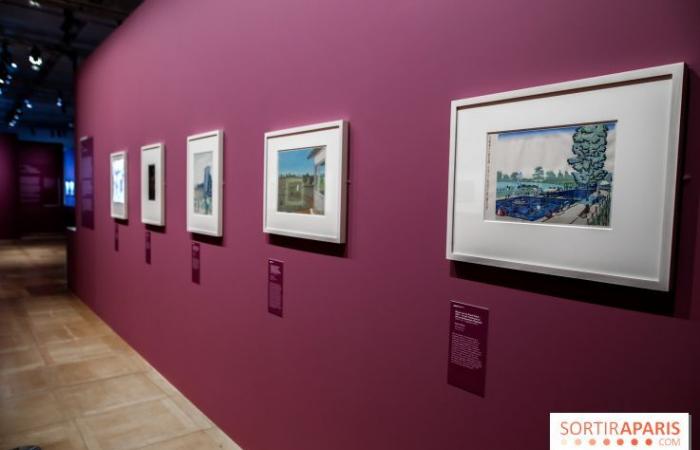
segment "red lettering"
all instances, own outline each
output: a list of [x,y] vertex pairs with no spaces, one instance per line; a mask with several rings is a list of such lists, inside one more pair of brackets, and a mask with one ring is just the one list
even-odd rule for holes
[[674,430],[669,434],[676,435],[680,434],[681,430],[680,431],[680,426],[679,422],[675,421],[671,423],[671,428]]

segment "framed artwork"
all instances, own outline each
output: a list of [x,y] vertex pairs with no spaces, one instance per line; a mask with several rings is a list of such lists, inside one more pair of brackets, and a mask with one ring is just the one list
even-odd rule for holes
[[79,154],[80,158],[79,165],[79,178],[80,182],[79,187],[81,226],[94,230],[94,161],[93,138],[86,136],[82,136],[79,142]]
[[110,154],[110,182],[111,186],[110,191],[111,206],[110,210],[112,218],[126,220],[128,217],[128,198],[127,155],[126,151],[119,151]]
[[142,223],[159,226],[165,226],[165,220],[164,209],[165,205],[164,182],[164,145],[160,143],[141,147],[141,217]]
[[187,228],[188,232],[220,237],[223,233],[222,221],[223,179],[223,132],[219,130],[187,137]]
[[675,64],[461,100],[452,101],[447,243],[447,259],[665,291],[669,289],[684,70],[684,63]]
[[347,141],[348,123],[341,120],[265,133],[264,232],[335,243],[345,243],[347,164]]

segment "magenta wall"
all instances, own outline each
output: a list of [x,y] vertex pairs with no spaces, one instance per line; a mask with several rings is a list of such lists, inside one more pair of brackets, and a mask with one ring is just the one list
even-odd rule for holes
[[[546,449],[549,411],[687,411],[700,415],[700,243],[697,239],[700,184],[700,4],[695,0],[606,1],[569,2],[542,0],[498,2],[470,0],[313,1],[309,0],[148,0],[83,66],[78,83],[78,135],[95,137],[96,230],[80,229],[76,237],[77,293],[246,450],[453,449]],[[663,295],[447,262],[445,258],[449,100],[680,61],[689,63],[688,130],[679,226],[677,292]],[[340,118],[351,121],[348,243],[344,250],[286,239],[269,240],[262,232],[263,132]],[[218,128],[225,129],[225,234],[222,245],[202,244],[202,285],[190,283],[190,236],[185,230],[185,140],[187,135]],[[449,301],[455,298],[491,308],[489,362],[485,399],[445,385]],[[144,227],[139,220],[139,146],[159,141],[166,143],[167,229],[153,234],[153,265],[144,264]],[[109,218],[108,153],[129,150],[130,222],[120,228],[120,252],[113,252],[113,221]],[[266,258],[286,260],[285,317],[281,320],[266,311]]]
[[[62,195],[63,173],[63,145],[37,142],[19,141],[17,156],[18,172],[20,179],[20,185],[18,189],[18,226],[20,234],[24,235],[33,233],[60,232],[65,231],[65,221]],[[23,189],[28,191],[26,194]]]
[[[17,140],[14,135],[4,134],[0,136],[0,239],[10,239],[33,233],[46,232],[62,232],[65,225],[64,210],[61,197],[62,171],[62,145]],[[21,189],[24,182],[24,191]]]
[[16,151],[18,145],[14,135],[0,134],[0,239],[9,239],[16,238],[18,234],[17,217],[18,210],[17,201],[17,185],[18,187]]

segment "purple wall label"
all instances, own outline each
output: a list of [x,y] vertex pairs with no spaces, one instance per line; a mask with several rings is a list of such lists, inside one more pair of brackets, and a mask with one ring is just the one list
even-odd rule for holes
[[485,308],[452,301],[450,308],[450,333],[448,363],[448,384],[483,397],[485,389],[488,324],[489,310]]
[[283,316],[283,281],[284,263],[281,261],[270,259],[268,261],[268,312],[281,317]]
[[147,264],[151,264],[151,233],[150,231],[146,231],[145,236],[145,260]]
[[79,183],[80,197],[80,213],[81,220],[80,222],[82,226],[90,229],[94,229],[94,173],[93,139],[90,137],[81,139],[80,144]]
[[114,249],[115,251],[119,251],[119,225],[116,221],[114,224]]
[[192,244],[192,282],[200,285],[200,274],[201,266],[200,262],[201,256],[201,252],[200,243],[194,242]]

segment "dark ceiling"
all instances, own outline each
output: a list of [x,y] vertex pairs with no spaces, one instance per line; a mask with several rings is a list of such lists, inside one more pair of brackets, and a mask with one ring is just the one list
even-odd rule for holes
[[[60,137],[72,134],[74,107],[74,74],[77,67],[143,0],[0,0],[0,42],[3,46],[2,61],[0,65],[0,76],[5,82],[0,82],[0,131],[33,135],[40,134]],[[34,46],[39,49],[43,63],[38,70],[33,70],[29,58]],[[25,100],[32,104],[30,108]]]

